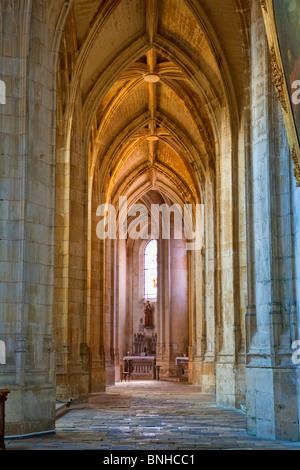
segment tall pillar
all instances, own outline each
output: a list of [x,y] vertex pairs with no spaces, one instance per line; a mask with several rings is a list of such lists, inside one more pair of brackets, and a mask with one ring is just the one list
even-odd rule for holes
[[218,157],[217,180],[217,248],[217,267],[218,283],[216,317],[216,398],[217,404],[223,407],[238,408],[245,400],[245,362],[240,359],[242,330],[240,306],[240,266],[239,253],[240,249],[239,242],[239,206],[238,151],[238,125],[232,122],[232,117],[228,108],[223,108],[222,119],[222,132],[220,142],[220,151]]
[[7,344],[6,365],[1,367],[0,388],[8,388],[12,391],[6,409],[6,435],[11,436],[53,431],[55,427],[55,379],[52,322],[54,270],[55,146],[55,90],[54,55],[52,51],[53,37],[46,23],[48,4],[38,4],[28,0],[18,3],[18,8],[14,8],[14,2],[3,0],[0,7],[0,30],[1,78],[6,84],[6,104],[0,106],[0,153],[1,157],[0,174],[1,233],[0,238],[0,274],[2,281],[0,289],[0,340]]
[[97,225],[100,219],[96,216],[98,207],[104,203],[104,198],[99,188],[100,175],[98,169],[96,169],[93,183],[93,187],[90,204],[90,229],[89,233],[90,241],[89,245],[88,286],[88,336],[88,343],[90,347],[89,382],[89,392],[94,393],[105,390],[106,379],[105,374],[104,332],[104,287],[105,241],[99,239],[97,235]]
[[208,178],[205,183],[204,218],[205,235],[204,245],[201,251],[194,251],[189,253],[190,315],[190,353],[189,351],[190,363],[189,370],[191,371],[190,380],[195,384],[200,385],[202,393],[215,393],[216,382],[215,377],[216,347],[216,343],[215,339],[216,333],[215,323],[216,299],[217,294],[216,281],[216,262],[215,243],[216,239],[215,228],[215,203],[213,181]]
[[157,359],[157,364],[161,366],[161,373],[160,375],[162,378],[169,377],[170,351],[171,344],[170,329],[170,287],[171,289],[170,280],[170,240],[164,240],[160,239],[158,247],[158,323],[159,321],[158,330]]
[[104,312],[103,316],[104,324],[104,343],[105,361],[106,381],[106,385],[113,385],[115,382],[115,370],[114,357],[115,351],[114,346],[114,285],[115,281],[114,272],[114,253],[115,245],[114,240],[106,240],[105,245],[105,276],[104,307]]
[[253,274],[250,278],[251,306],[248,310],[247,323],[247,366],[246,373],[247,395],[247,427],[249,432],[261,437],[292,440],[299,441],[299,428],[298,391],[299,373],[292,361],[291,342],[295,339],[296,306],[295,275],[294,230],[293,210],[291,202],[291,180],[290,157],[282,115],[272,82],[270,61],[260,3],[256,1],[251,4],[252,99],[252,168],[248,180],[249,189],[252,195],[251,217],[253,240],[249,240],[253,255]]
[[186,245],[185,240],[177,240],[171,239],[170,242],[170,357],[169,372],[171,377],[177,376],[177,367],[175,363],[176,357],[188,356],[189,330],[188,279],[188,269]]

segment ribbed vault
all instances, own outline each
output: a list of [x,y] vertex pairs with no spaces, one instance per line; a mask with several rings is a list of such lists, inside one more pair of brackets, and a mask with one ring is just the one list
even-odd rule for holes
[[[226,37],[226,47],[222,48],[217,34],[222,28],[221,22],[214,24],[208,15],[214,17],[215,11],[212,6],[190,0],[143,0],[88,1],[75,0],[69,17],[65,45],[69,52],[64,64],[71,77],[68,83],[68,93],[61,117],[69,136],[72,128],[75,98],[80,93],[83,108],[82,119],[84,140],[90,142],[89,178],[91,195],[96,165],[101,167],[101,183],[98,187],[108,201],[115,190],[114,186],[124,185],[124,168],[133,173],[138,168],[148,175],[151,186],[164,174],[176,180],[188,174],[189,187],[195,203],[200,201],[206,175],[215,165],[217,144],[221,135],[221,118],[224,109],[230,109],[229,125],[233,125],[238,118],[239,87],[232,82],[242,73],[238,69],[242,62],[242,48],[229,56],[229,64],[225,49],[231,45]],[[233,27],[233,36],[237,39],[239,21],[229,1],[226,14]],[[158,83],[146,83],[145,78],[150,73],[158,74]],[[145,142],[148,136],[154,134],[160,139],[156,142]],[[70,58],[69,40],[73,44],[74,56]],[[229,66],[236,72],[231,76]]]

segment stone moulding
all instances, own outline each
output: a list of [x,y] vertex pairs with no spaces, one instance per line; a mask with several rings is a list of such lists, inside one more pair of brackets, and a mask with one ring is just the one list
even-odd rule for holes
[[266,0],[260,0],[260,1],[262,8],[266,11],[264,12],[268,12],[267,4]]
[[284,74],[282,69],[279,65],[278,62],[274,45],[273,45],[270,50],[271,62],[273,77],[273,83],[274,83],[278,98],[285,113],[288,113],[288,109],[284,91],[284,81],[285,83]]
[[270,57],[273,77],[273,81],[282,110],[293,162],[294,166],[294,175],[297,182],[297,187],[300,187],[300,148],[298,136],[292,109],[291,102],[286,81],[281,55],[276,28],[274,11],[273,0],[260,0],[270,51]]
[[291,154],[292,154],[292,158],[294,165],[294,175],[297,181],[297,187],[300,187],[300,166],[295,147],[293,147]]

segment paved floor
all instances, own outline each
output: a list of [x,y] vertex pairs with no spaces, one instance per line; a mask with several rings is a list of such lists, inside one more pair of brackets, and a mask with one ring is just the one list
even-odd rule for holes
[[81,407],[77,405],[67,414],[57,421],[56,434],[47,436],[6,442],[7,450],[145,450],[166,450],[238,449],[273,450],[271,449],[300,450],[300,444],[264,440],[249,436],[246,432],[246,423],[245,416],[242,412],[218,409],[213,396],[200,394],[197,387],[182,383],[162,382],[123,382],[109,388],[106,393],[92,396],[87,404]]

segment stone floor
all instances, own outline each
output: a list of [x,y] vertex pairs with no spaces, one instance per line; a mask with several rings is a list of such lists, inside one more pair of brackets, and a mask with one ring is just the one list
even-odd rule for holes
[[214,396],[200,394],[198,387],[182,383],[162,382],[136,382],[117,383],[105,393],[91,396],[88,405],[74,405],[70,412],[57,421],[56,434],[26,439],[6,441],[7,450],[136,450],[160,451],[216,449],[271,450],[300,450],[300,444],[295,443],[264,440],[249,436],[246,432],[246,416],[241,412],[221,409],[216,406]]

